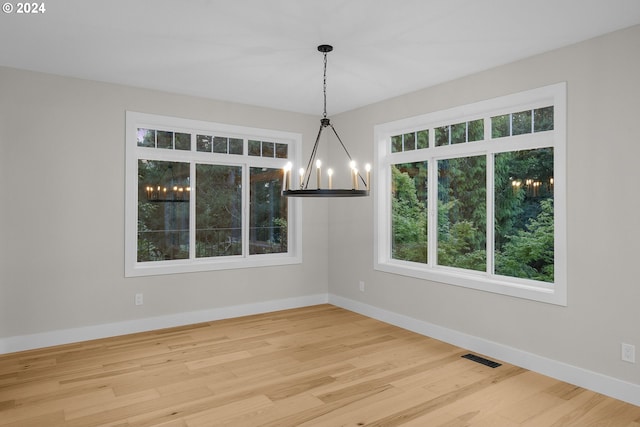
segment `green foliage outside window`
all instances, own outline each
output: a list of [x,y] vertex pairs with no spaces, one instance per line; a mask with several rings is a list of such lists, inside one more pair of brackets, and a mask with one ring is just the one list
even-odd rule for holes
[[393,193],[392,204],[392,258],[401,260],[424,263],[428,263],[427,252],[427,210],[426,206],[427,200],[426,184],[427,174],[427,161],[414,163],[400,164],[392,166]]
[[472,156],[438,161],[438,264],[448,266],[473,270],[486,271],[486,156]]
[[[553,152],[552,147],[502,153],[494,155],[494,273],[500,275],[554,283]],[[438,224],[437,265],[480,271],[487,271],[486,239],[487,235],[486,200],[486,155],[438,160]],[[427,202],[427,161],[392,165],[392,258],[411,262],[428,263]]]
[[553,169],[554,157],[552,148],[545,148],[495,154],[495,273],[506,276],[530,279],[554,283],[554,252]]

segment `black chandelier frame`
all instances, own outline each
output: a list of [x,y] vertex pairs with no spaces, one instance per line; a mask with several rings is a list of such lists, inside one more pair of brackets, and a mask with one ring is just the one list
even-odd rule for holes
[[366,188],[363,190],[357,188],[347,189],[320,188],[314,189],[309,189],[308,187],[312,171],[312,166],[315,162],[322,133],[327,127],[331,129],[339,142],[350,162],[354,162],[341,138],[327,116],[327,92],[326,88],[327,76],[327,54],[333,50],[333,46],[324,44],[317,47],[318,51],[323,53],[324,59],[323,91],[324,99],[324,105],[323,116],[320,121],[320,127],[306,168],[301,182],[300,189],[294,190],[287,187],[287,181],[283,187],[282,195],[289,197],[361,197],[370,195],[369,184],[358,171],[356,180],[361,181]]

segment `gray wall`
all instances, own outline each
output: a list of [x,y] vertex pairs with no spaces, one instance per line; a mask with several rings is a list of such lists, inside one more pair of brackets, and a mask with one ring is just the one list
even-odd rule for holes
[[[640,367],[620,361],[620,342],[630,342],[640,349],[640,282],[637,265],[640,252],[640,200],[638,196],[640,145],[638,126],[640,114],[640,25],[628,29],[461,79],[345,113],[335,118],[334,125],[342,131],[341,138],[354,146],[355,157],[373,159],[373,129],[374,125],[564,81],[568,83],[568,195],[568,307],[562,307],[380,272],[373,271],[373,199],[330,203],[329,291],[333,294],[596,372],[640,384]],[[365,281],[366,291],[362,294],[358,289],[359,280]]]
[[[125,111],[129,110],[232,124],[302,133],[305,157],[317,131],[318,121],[315,117],[229,103],[4,68],[0,68],[0,235],[0,338],[246,304],[327,293],[328,251],[327,202],[303,211],[303,265],[132,278],[124,278],[124,225]],[[135,292],[144,292],[145,304],[137,308],[133,302]]]

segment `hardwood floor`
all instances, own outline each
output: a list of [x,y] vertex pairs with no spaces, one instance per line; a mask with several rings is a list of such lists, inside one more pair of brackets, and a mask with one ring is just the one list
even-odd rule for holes
[[640,427],[640,408],[507,364],[494,369],[460,357],[468,351],[329,305],[316,306],[16,353],[0,356],[0,426],[41,427],[137,426],[191,427],[206,426],[448,426],[607,426]]

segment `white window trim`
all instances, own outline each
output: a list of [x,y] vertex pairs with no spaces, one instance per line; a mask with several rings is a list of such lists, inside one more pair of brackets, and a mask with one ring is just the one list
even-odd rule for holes
[[[567,306],[567,294],[566,147],[566,82],[418,116],[378,125],[374,127],[375,147],[374,153],[377,172],[375,178],[374,207],[374,269],[381,271],[542,302]],[[391,191],[391,178],[390,165],[399,163],[416,161],[416,150],[391,154],[390,139],[394,135],[482,118],[488,118],[508,113],[554,105],[554,131],[528,135],[530,143],[522,148],[554,147],[554,285],[537,281],[499,276],[491,276],[487,273],[404,261],[391,258]],[[485,125],[485,140],[444,147],[434,147],[434,132],[430,131],[429,157],[436,160],[442,157],[448,158],[458,151],[460,155],[484,154],[514,149],[505,147],[513,136],[490,140],[491,128]],[[430,196],[428,202],[429,227],[435,228],[437,200]],[[493,171],[487,168],[487,200],[493,200]],[[429,162],[429,183],[435,182],[437,171]],[[429,239],[429,253],[435,258],[436,244],[435,239]],[[487,218],[493,218],[493,203],[487,203]],[[494,242],[488,242],[488,254],[492,252]]]
[[[298,264],[302,262],[302,204],[297,198],[288,198],[288,253],[248,255],[248,244],[247,222],[249,206],[249,192],[244,190],[242,227],[244,255],[204,258],[194,258],[194,251],[190,247],[190,259],[146,262],[137,262],[137,222],[138,200],[137,164],[139,158],[154,160],[189,161],[195,160],[199,163],[238,165],[244,166],[243,175],[243,188],[248,188],[250,167],[261,166],[282,169],[287,162],[300,163],[302,135],[297,133],[232,125],[144,113],[126,111],[126,124],[125,150],[126,158],[125,183],[125,277],[131,277],[243,268]],[[165,129],[173,131],[239,137],[244,139],[244,155],[238,155],[197,152],[192,138],[192,151],[153,149],[137,146],[137,128]],[[248,156],[247,143],[248,139],[263,140],[272,140],[289,144],[288,159],[270,158]],[[195,225],[195,198],[191,198],[190,223]],[[190,241],[194,243],[195,231],[190,230]],[[195,168],[193,164],[191,174],[195,177]]]

